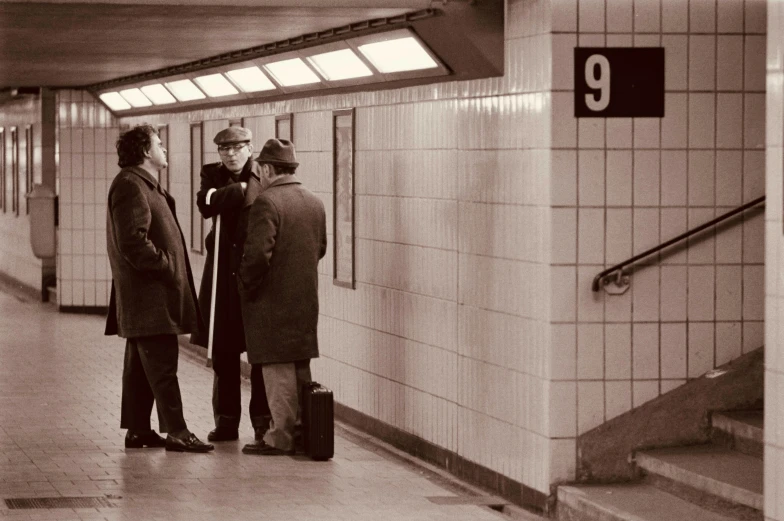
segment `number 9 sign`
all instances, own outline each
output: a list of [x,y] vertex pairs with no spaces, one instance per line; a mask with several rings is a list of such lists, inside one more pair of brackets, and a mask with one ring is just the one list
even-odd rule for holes
[[664,48],[575,48],[574,56],[575,86],[574,91],[575,117],[664,117]]

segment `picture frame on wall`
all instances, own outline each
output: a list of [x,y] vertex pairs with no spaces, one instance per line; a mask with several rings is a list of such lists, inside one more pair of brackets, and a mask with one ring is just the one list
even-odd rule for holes
[[[168,150],[169,150],[169,132],[167,124],[159,124],[157,129],[162,146]],[[159,176],[159,183],[168,193],[170,190],[170,186],[169,167],[161,169]]]
[[286,114],[280,114],[275,116],[275,135],[276,139],[286,139],[292,142],[294,141],[293,136],[293,116],[290,112]]
[[333,283],[338,286],[355,289],[355,233],[354,168],[355,123],[354,109],[333,110]]
[[204,231],[204,222],[198,210],[196,202],[198,192],[200,188],[200,174],[203,163],[202,145],[203,133],[203,124],[200,122],[196,123],[191,123],[190,128],[191,176],[190,174],[191,188],[191,252],[203,254],[205,250],[204,243],[205,236]]
[[20,161],[19,148],[19,139],[17,127],[11,127],[11,177],[12,175],[11,208],[12,212],[15,216],[19,217],[19,188],[20,184],[19,175],[20,170],[19,165]]

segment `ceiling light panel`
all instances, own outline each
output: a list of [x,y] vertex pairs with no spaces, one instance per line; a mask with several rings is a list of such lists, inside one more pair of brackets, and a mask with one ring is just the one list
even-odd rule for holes
[[382,41],[360,45],[358,48],[369,61],[382,73],[391,73],[426,69],[437,68],[437,64],[414,37],[408,37]]
[[161,105],[175,103],[176,99],[171,94],[162,84],[154,84],[141,87],[141,91],[156,105]]
[[104,93],[99,96],[102,101],[113,111],[127,110],[132,108],[130,104],[117,92],[107,92],[109,93]]
[[120,95],[134,108],[146,107],[152,106],[152,102],[137,88],[131,88],[129,89],[125,89],[120,91]]
[[372,76],[372,72],[352,50],[348,49],[344,49],[318,54],[308,57],[308,61],[312,64],[325,79],[329,81],[334,81]]
[[182,102],[203,99],[206,97],[204,93],[198,89],[198,88],[194,83],[187,79],[179,80],[165,83],[166,87],[172,92],[177,99]]
[[277,82],[286,87],[316,83],[320,83],[318,76],[299,58],[284,60],[265,64],[264,66]]
[[202,90],[210,97],[218,97],[239,94],[238,90],[220,73],[217,73],[204,76],[196,77],[195,81]]
[[245,68],[232,70],[226,73],[233,82],[238,85],[243,92],[257,92],[261,91],[272,90],[276,88],[274,84],[269,79],[258,67],[253,66]]

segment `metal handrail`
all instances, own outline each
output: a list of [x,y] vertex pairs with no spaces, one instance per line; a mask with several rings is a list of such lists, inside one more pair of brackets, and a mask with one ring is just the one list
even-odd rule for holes
[[609,274],[622,269],[626,266],[672,245],[702,231],[707,228],[715,225],[739,213],[743,212],[752,207],[764,202],[766,198],[764,195],[752,201],[744,204],[716,218],[663,243],[644,252],[634,256],[620,263],[597,274],[592,283],[592,290],[595,292],[599,290],[601,281]]

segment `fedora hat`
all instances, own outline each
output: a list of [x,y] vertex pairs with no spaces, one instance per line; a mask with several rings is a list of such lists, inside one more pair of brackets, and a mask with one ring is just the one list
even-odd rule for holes
[[256,161],[261,164],[267,163],[275,166],[279,166],[296,168],[299,164],[296,160],[294,145],[291,141],[284,139],[280,139],[270,138],[264,145]]

